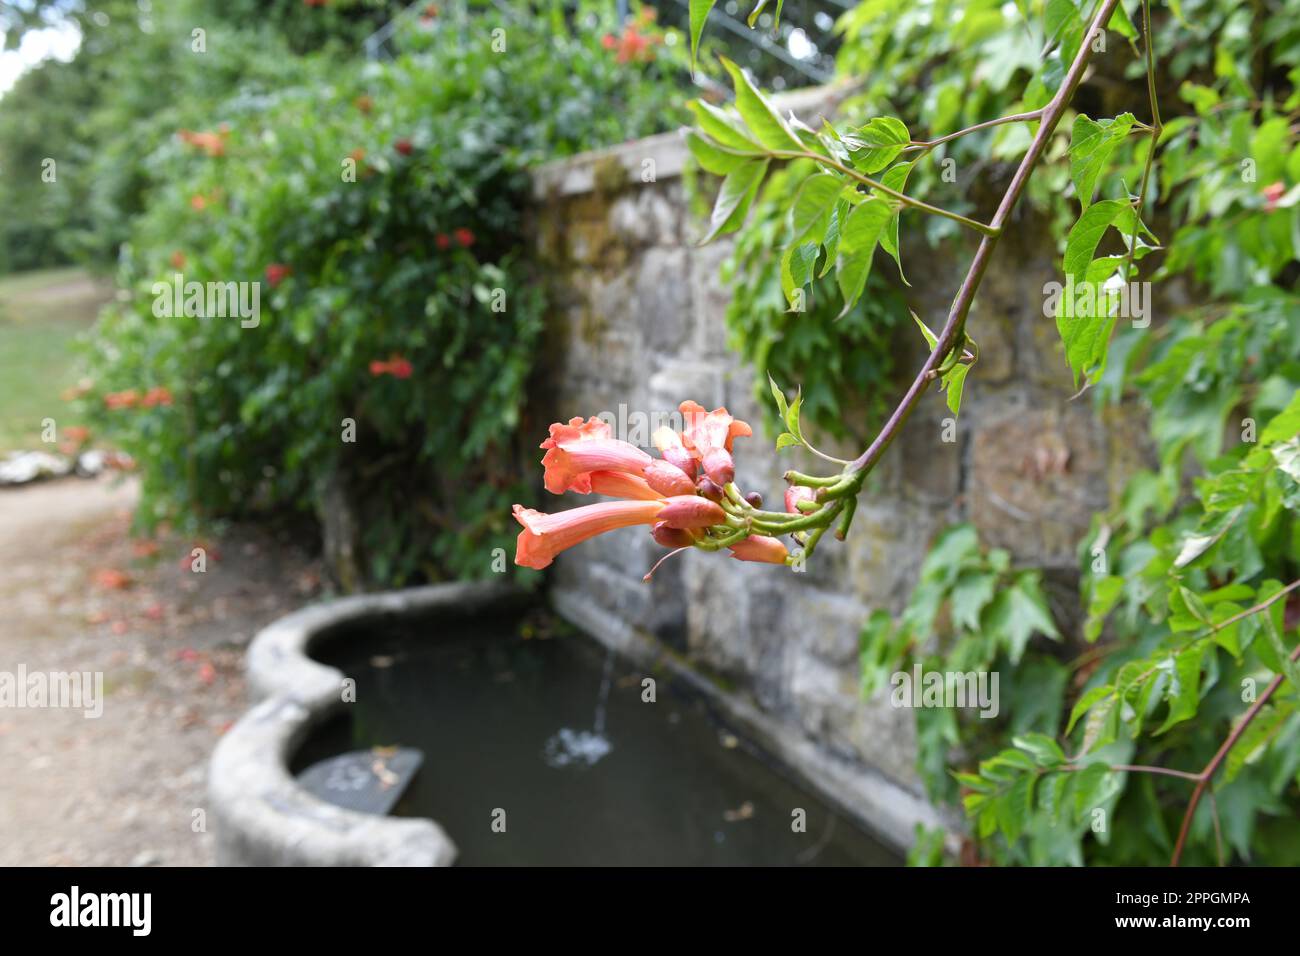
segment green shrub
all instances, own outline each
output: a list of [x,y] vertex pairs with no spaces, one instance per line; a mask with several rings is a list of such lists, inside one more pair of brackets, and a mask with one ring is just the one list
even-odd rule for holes
[[[308,83],[273,93],[237,97],[222,104],[201,136],[173,137],[152,156],[157,181],[123,251],[119,283],[126,299],[103,319],[92,347],[94,390],[83,400],[99,422],[139,463],[143,478],[142,521],[174,519],[197,524],[223,517],[313,515],[329,529],[343,500],[355,518],[357,563],[336,568],[345,587],[484,575],[503,566],[515,532],[508,505],[520,499],[517,430],[542,319],[542,297],[520,249],[530,166],[543,157],[601,145],[600,137],[644,135],[671,120],[652,72],[623,67],[593,34],[577,38],[513,26],[509,56],[494,52],[488,23],[442,24],[421,39],[416,52],[389,63],[346,66],[325,58],[307,58]],[[261,282],[261,322],[219,317],[157,317],[154,303],[178,272],[186,282]],[[597,110],[557,115],[554,106],[583,84],[603,83],[608,96],[630,106],[621,118]],[[630,115],[651,127],[624,127]]]

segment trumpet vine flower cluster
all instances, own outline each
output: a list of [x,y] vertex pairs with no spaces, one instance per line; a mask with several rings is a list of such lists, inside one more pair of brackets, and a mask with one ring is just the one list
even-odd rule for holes
[[[614,438],[609,424],[596,417],[552,424],[542,444],[545,488],[552,493],[596,494],[615,499],[548,515],[516,503],[513,514],[523,529],[517,537],[516,564],[537,569],[547,568],[557,554],[606,531],[645,524],[656,542],[676,552],[690,548],[713,552],[726,550],[738,560],[798,566],[833,520],[850,512],[862,478],[857,472],[826,479],[788,471],[784,513],[763,510],[761,495],[742,492],[735,484],[734,439],[753,435],[750,425],[734,418],[722,407],[709,411],[689,399],[678,406],[685,426],[679,431],[667,426],[657,429],[651,438],[661,457],[655,457],[631,443]],[[789,534],[800,547],[792,553],[780,538]],[[836,534],[842,538],[847,519]]]

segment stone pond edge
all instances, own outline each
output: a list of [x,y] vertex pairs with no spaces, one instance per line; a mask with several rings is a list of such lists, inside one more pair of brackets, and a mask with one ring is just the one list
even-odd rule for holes
[[425,615],[445,610],[459,617],[483,609],[526,603],[528,594],[508,585],[462,582],[342,598],[303,608],[272,623],[257,634],[249,648],[246,667],[251,698],[258,702],[223,735],[209,763],[209,814],[215,835],[217,864],[235,866],[450,866],[458,855],[454,842],[434,820],[386,817],[359,813],[323,801],[300,787],[289,771],[289,761],[310,731],[343,708],[343,672],[307,657],[314,641],[343,625],[419,613]]

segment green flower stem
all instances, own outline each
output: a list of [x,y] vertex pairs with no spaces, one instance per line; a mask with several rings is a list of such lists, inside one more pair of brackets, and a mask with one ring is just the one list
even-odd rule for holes
[[835,537],[842,542],[846,537],[856,511],[857,503],[857,496],[850,496],[844,499],[844,507],[843,514],[837,527],[835,533]]
[[748,537],[750,533],[748,528],[742,527],[730,533],[715,538],[705,537],[698,539],[694,546],[708,552],[715,552]]
[[745,499],[738,487],[734,482],[730,482],[723,486],[724,493],[729,501],[746,511],[751,511],[756,510]]
[[851,472],[842,477],[833,485],[822,490],[819,495],[820,500],[837,500],[847,497],[855,497],[860,491],[865,479],[865,472]]
[[824,508],[813,514],[801,517],[785,515],[788,520],[779,523],[765,520],[755,520],[755,525],[774,534],[783,535],[807,529],[824,529],[830,525],[843,508],[842,503],[836,502],[829,507]]
[[828,528],[824,526],[817,529],[807,536],[807,540],[802,549],[805,560],[812,555],[820,539]]
[[789,469],[783,476],[788,483],[814,488],[834,486],[842,479],[843,474],[829,477],[809,475]]

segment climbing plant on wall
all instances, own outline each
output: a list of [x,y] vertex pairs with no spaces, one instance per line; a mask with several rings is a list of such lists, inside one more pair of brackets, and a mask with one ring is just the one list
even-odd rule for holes
[[[811,294],[823,303],[831,281],[839,314],[850,314],[886,257],[903,275],[899,221],[940,223],[938,235],[969,234],[974,244],[970,264],[940,328],[915,323],[929,354],[865,450],[847,462],[812,449],[802,429],[803,397],[770,385],[783,430],[776,448],[804,447],[840,466],[821,476],[788,471],[784,511],[769,510],[733,482],[732,445],[750,426],[685,401],[686,427],[655,437],[663,459],[631,454],[591,422],[552,426],[546,465],[551,490],[604,491],[630,500],[547,516],[518,506],[520,560],[536,562],[607,528],[645,523],[660,543],[803,568],[828,530],[849,534],[858,495],[925,392],[936,386],[957,417],[980,354],[965,325],[983,276],[1022,199],[1038,190],[1060,222],[1061,284],[1047,304],[1060,338],[1063,376],[1084,400],[1147,404],[1159,467],[1135,477],[1081,547],[1086,618],[1080,635],[1064,632],[1046,608],[1035,569],[1014,567],[1006,551],[985,551],[969,528],[940,537],[902,618],[876,613],[863,632],[864,687],[875,692],[917,662],[927,670],[1008,674],[1006,705],[1000,714],[960,721],[951,707],[917,709],[922,774],[934,799],[961,805],[970,821],[969,859],[1011,863],[1295,861],[1300,858],[1300,764],[1295,593],[1300,590],[1300,410],[1295,270],[1300,157],[1295,141],[1297,4],[1280,0],[1248,9],[1208,0],[1160,9],[1131,1],[925,4],[925,46],[918,49],[914,6],[869,0],[842,20],[845,30],[881,27],[873,40],[892,74],[867,81],[877,90],[904,75],[929,75],[924,94],[893,86],[907,110],[834,124],[782,113],[737,65],[721,61],[736,96],[729,108],[698,99],[689,144],[698,165],[721,180],[707,230],[709,239],[741,228],[758,200],[773,256],[736,262],[776,277],[795,330]],[[967,142],[1014,166],[989,218],[973,202],[930,200],[918,187],[943,183],[932,168]],[[1075,97],[1108,40],[1127,57],[1139,101],[1103,113],[1095,96]],[[1133,309],[1147,283],[1178,280],[1202,302],[1149,329]],[[915,860],[937,862],[943,842],[923,833]],[[713,3],[691,3],[693,49]],[[1163,94],[1178,80],[1176,107]]]

